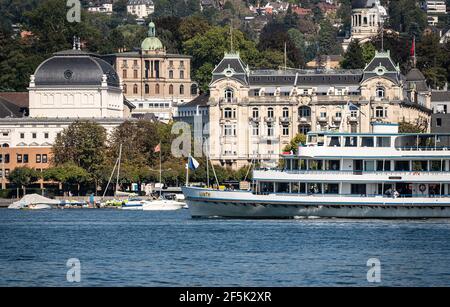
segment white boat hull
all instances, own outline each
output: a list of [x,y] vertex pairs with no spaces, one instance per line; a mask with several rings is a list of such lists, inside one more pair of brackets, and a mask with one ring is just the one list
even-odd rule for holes
[[28,205],[27,209],[32,210],[45,210],[52,209],[52,206],[47,204],[32,204]]
[[168,200],[154,200],[156,201],[149,202],[143,205],[143,210],[146,211],[171,211],[178,210],[183,208],[185,204],[176,201]]
[[256,195],[249,192],[221,191],[184,187],[183,191],[192,217],[252,218],[293,218],[297,217],[358,218],[450,218],[450,198],[399,198],[369,197],[331,197],[291,195]]

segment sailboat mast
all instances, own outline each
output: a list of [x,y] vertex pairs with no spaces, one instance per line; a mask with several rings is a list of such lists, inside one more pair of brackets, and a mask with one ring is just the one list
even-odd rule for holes
[[159,193],[161,198],[162,190],[162,155],[161,151],[162,153],[161,140],[159,144],[160,148],[159,152],[160,160],[160,171],[159,169],[160,173],[160,188],[159,186],[160,193]]
[[122,149],[122,145],[121,143],[119,149],[118,166],[116,182],[116,194],[115,192],[116,196],[119,188],[119,181],[120,171],[121,161]]

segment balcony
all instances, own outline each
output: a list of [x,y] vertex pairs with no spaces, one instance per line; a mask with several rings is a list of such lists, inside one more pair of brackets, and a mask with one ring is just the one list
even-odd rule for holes
[[264,117],[265,122],[272,123],[276,121],[275,117]]
[[298,116],[298,122],[300,123],[307,124],[308,122],[308,125],[311,121],[311,117],[309,116]]
[[219,101],[219,103],[236,103],[238,102],[237,98],[220,98]]
[[320,122],[328,122],[328,117],[324,116],[317,116],[317,121]]
[[354,122],[352,123],[358,122],[358,117],[356,116],[349,116],[348,119],[349,122]]
[[292,121],[290,117],[280,117],[279,120],[281,123],[291,123],[291,121]]
[[249,121],[251,122],[258,123],[260,122],[260,118],[258,117],[249,117]]
[[332,120],[334,121],[332,122],[341,122],[342,121],[342,117],[340,116],[333,116]]

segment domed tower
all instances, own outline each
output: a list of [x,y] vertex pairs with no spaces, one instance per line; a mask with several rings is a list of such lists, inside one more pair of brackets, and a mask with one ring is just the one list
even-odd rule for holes
[[67,50],[56,53],[50,58],[40,64],[30,79],[29,90],[29,117],[64,118],[122,118],[124,114],[124,105],[121,82],[114,68],[108,63],[96,55],[75,48],[71,50]]
[[154,23],[150,21],[149,25],[148,34],[147,38],[145,38],[141,45],[141,50],[142,54],[154,54],[165,53],[165,49],[161,41],[156,36],[156,28]]

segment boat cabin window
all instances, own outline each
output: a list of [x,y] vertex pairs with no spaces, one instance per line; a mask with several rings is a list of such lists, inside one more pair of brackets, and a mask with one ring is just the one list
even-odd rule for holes
[[277,182],[276,184],[275,182],[276,188],[276,192],[279,193],[289,193],[289,183],[285,182]]
[[340,170],[340,160],[330,160],[328,161],[327,162],[327,170]]
[[376,168],[377,171],[390,171],[391,169],[391,161],[386,161],[378,160],[376,164],[377,165]]
[[302,194],[306,193],[306,185],[305,183],[295,182],[291,182],[291,193]]
[[408,161],[395,161],[395,171],[410,171],[410,162]]
[[351,194],[361,195],[365,195],[366,193],[366,184],[351,184]]
[[308,183],[308,193],[311,194],[321,194],[322,192],[322,184],[320,183]]
[[329,184],[323,184],[323,188],[324,194],[339,194],[339,184],[331,183]]
[[431,161],[430,164],[430,170],[433,171],[441,171],[445,170],[445,161]]
[[412,170],[415,171],[428,171],[428,162],[426,161],[412,161]]
[[336,136],[332,136],[328,139],[330,139],[328,146],[331,147],[338,147],[342,146],[340,144],[340,137]]
[[361,146],[362,147],[374,147],[374,138],[372,137],[362,137]]
[[310,160],[309,163],[309,170],[322,170],[323,168],[323,160]]
[[261,182],[261,192],[264,193],[273,193],[274,191],[274,183],[272,182]]
[[317,142],[317,135],[313,134],[314,135],[308,135],[308,143],[312,144],[316,144]]
[[364,164],[364,170],[367,171],[375,171],[375,161],[365,161]]
[[345,137],[345,147],[357,147],[357,137],[355,136],[347,136],[349,137]]
[[377,140],[377,147],[390,147],[391,145],[391,138],[389,137],[378,137],[376,138]]

